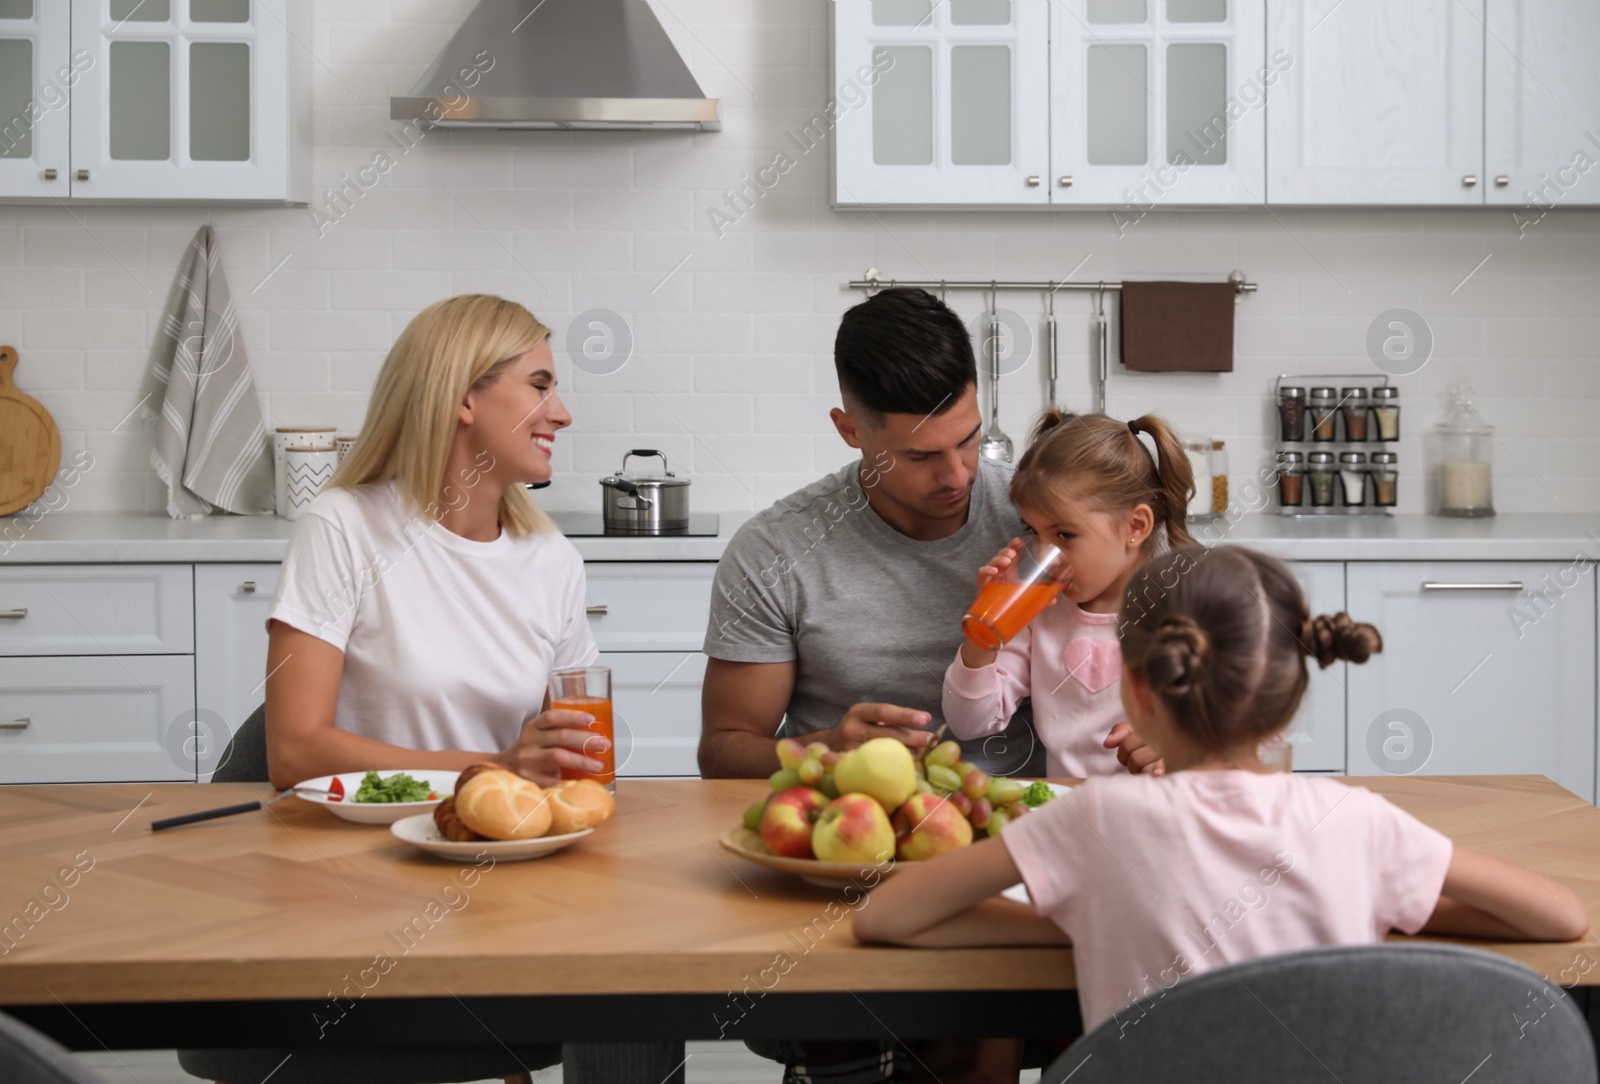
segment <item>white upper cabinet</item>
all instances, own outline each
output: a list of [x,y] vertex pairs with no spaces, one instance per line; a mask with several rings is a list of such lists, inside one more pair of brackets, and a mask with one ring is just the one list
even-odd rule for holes
[[306,202],[310,195],[309,6],[303,0],[0,0],[0,136],[0,198],[142,201],[179,199]]
[[1268,117],[1268,203],[1277,204],[1390,205],[1399,204],[1466,205],[1483,204],[1484,0],[1276,0],[1268,6],[1267,50],[1293,60],[1272,89]]
[[[1042,204],[1049,203],[1049,27],[1044,0],[841,0],[831,5],[834,23],[835,196],[837,205]],[[790,138],[797,153],[825,133],[814,131],[826,116]]]
[[1484,199],[1488,204],[1528,206],[1529,213],[1520,217],[1531,222],[1554,208],[1600,205],[1600,176],[1579,181],[1600,163],[1600,5],[1592,0],[1487,0],[1484,103],[1485,131]]
[[69,194],[69,94],[81,73],[82,61],[75,72],[71,55],[69,10],[63,0],[0,0],[0,192],[64,198]]
[[1265,10],[1261,0],[1059,0],[1051,5],[1052,201],[1059,204],[1118,205],[1141,210],[1160,205],[1259,204],[1265,197],[1265,100],[1288,58],[1271,61],[1265,47]]

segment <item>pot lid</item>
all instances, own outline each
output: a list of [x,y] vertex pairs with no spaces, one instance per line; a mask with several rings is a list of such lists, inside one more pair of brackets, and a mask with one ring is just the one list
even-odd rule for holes
[[599,480],[601,485],[616,486],[619,482],[626,481],[639,488],[654,488],[658,489],[685,486],[691,484],[688,478],[678,478],[669,471],[664,475],[645,475],[622,473],[603,477]]

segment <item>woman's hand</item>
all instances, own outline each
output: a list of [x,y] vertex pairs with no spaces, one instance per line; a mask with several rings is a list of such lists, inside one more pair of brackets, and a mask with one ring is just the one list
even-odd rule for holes
[[588,729],[594,723],[594,717],[588,713],[570,710],[548,710],[526,721],[516,743],[491,759],[542,786],[553,786],[561,780],[561,768],[597,773],[605,767],[596,757],[608,748],[610,744],[605,737]]
[[1115,749],[1119,760],[1133,774],[1147,773],[1156,777],[1164,775],[1165,767],[1159,751],[1149,745],[1127,720],[1114,725],[1103,744],[1108,748]]

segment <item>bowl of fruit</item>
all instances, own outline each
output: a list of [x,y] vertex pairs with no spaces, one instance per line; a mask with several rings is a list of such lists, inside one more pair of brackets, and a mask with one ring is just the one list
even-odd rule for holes
[[978,834],[998,835],[1005,825],[1053,797],[1058,789],[1050,784],[992,776],[961,760],[961,748],[954,740],[935,743],[919,759],[903,743],[891,738],[876,738],[842,754],[817,741],[808,745],[787,737],[776,746],[782,768],[770,777],[771,792],[746,809],[742,823],[723,832],[718,842],[727,850],[759,866],[797,874],[810,883],[834,888],[889,873],[898,861],[919,861],[971,844]]

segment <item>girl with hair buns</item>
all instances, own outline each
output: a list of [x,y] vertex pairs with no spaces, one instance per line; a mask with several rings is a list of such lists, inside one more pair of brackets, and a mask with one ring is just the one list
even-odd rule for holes
[[[942,713],[952,733],[966,740],[1002,732],[1021,701],[1031,697],[1035,731],[1046,748],[1048,775],[1079,778],[1122,772],[1115,749],[1131,737],[1118,692],[1121,658],[1117,634],[1117,611],[1124,589],[1142,562],[1167,548],[1190,543],[1185,523],[1194,481],[1186,454],[1170,426],[1153,414],[1125,423],[1102,414],[1072,415],[1053,408],[1040,417],[1011,484],[1011,499],[1031,532],[1063,549],[1071,565],[1071,580],[1056,601],[996,653],[965,640],[945,676]],[[979,590],[1018,559],[1022,542],[1016,538],[977,572]],[[1140,438],[1149,435],[1154,451]]]
[[[873,893],[874,905],[855,916],[857,938],[913,945],[1072,943],[1084,1026],[1090,1030],[1134,1002],[1159,996],[1186,976],[1252,958],[1321,946],[1375,944],[1392,930],[1510,939],[1571,940],[1585,934],[1590,919],[1570,888],[1521,867],[1460,847],[1374,793],[1327,778],[1268,771],[1255,754],[1260,741],[1288,725],[1308,684],[1305,660],[1362,662],[1383,647],[1377,630],[1343,615],[1312,618],[1295,580],[1283,563],[1240,547],[1183,548],[1146,563],[1126,589],[1122,630],[1122,698],[1132,725],[1164,751],[1167,773],[1094,778],[1005,827],[1000,836],[905,868]],[[1034,906],[990,897],[1021,880]]]

